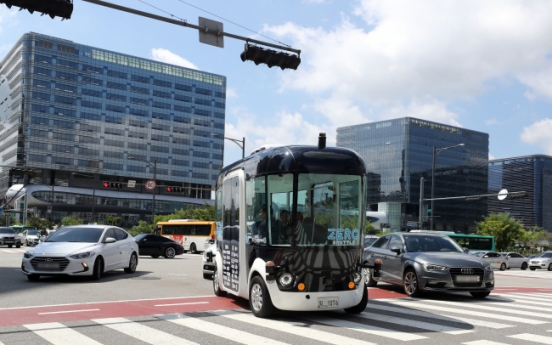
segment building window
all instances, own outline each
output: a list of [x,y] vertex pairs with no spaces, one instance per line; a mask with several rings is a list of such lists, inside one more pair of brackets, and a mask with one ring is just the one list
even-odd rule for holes
[[175,83],[175,84],[174,88],[180,90],[187,91],[191,92],[192,91],[192,87],[189,85],[187,85]]

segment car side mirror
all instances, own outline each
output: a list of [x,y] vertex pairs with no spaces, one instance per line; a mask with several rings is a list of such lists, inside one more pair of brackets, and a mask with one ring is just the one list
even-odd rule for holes
[[391,247],[390,250],[392,252],[397,253],[395,254],[400,255],[402,251],[401,250],[399,247],[393,246],[395,247]]
[[469,249],[465,247],[462,248],[464,253],[469,253]]
[[108,238],[104,239],[104,243],[112,243],[116,242],[116,239],[111,237],[106,237]]

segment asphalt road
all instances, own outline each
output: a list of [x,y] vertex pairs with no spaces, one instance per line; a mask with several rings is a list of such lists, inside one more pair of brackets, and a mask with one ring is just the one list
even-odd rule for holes
[[486,300],[475,300],[468,293],[432,294],[421,299],[404,298],[401,288],[384,284],[369,290],[371,300],[366,311],[359,315],[352,316],[339,311],[311,313],[280,313],[270,320],[259,320],[250,313],[247,302],[240,299],[214,297],[212,291],[212,281],[202,279],[201,255],[185,254],[172,259],[141,257],[136,274],[125,274],[123,270],[108,273],[97,282],[87,278],[43,277],[37,282],[31,282],[19,271],[23,249],[0,248],[0,345],[31,344],[118,344],[219,344],[317,344],[322,343],[363,345],[409,343],[416,344],[521,345],[540,343],[552,345],[552,272],[511,270],[496,273],[496,289]]

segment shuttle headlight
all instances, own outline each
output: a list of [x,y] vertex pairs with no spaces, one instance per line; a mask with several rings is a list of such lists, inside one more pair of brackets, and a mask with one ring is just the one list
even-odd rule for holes
[[294,281],[294,276],[290,273],[283,273],[278,279],[278,281],[282,286],[287,288],[292,286]]
[[356,272],[353,275],[353,279],[355,284],[359,284],[361,281],[362,277],[360,273]]

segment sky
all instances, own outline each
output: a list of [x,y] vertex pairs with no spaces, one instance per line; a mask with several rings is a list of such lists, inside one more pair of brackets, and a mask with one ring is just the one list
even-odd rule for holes
[[[63,21],[0,4],[0,60],[25,32],[35,32],[67,39],[78,43],[227,76],[226,127],[224,136],[240,140],[246,138],[246,154],[265,144],[316,144],[319,132],[327,133],[328,145],[335,145],[337,127],[347,126],[408,116],[461,127],[490,134],[489,159],[495,159],[537,154],[552,155],[552,1],[468,0],[415,1],[409,0],[247,0],[233,1],[211,0],[113,0],[109,2],[197,25],[199,16],[222,22],[227,33],[301,50],[301,63],[297,70],[273,68],[240,59],[245,41],[224,37],[224,49],[200,43],[198,31],[78,0],[74,0],[72,19]],[[230,141],[225,141],[224,166],[241,158],[242,148]]]

